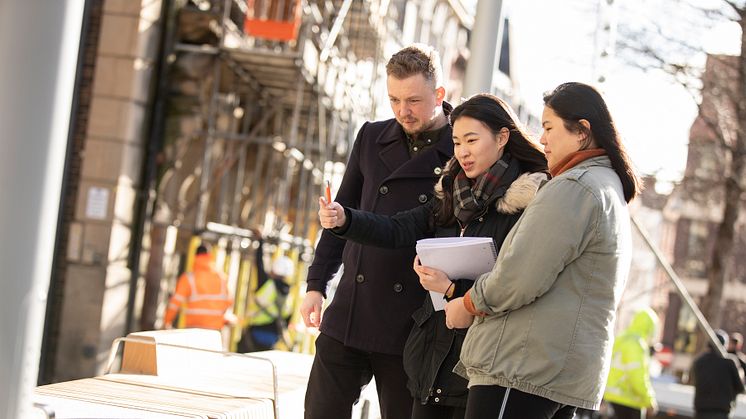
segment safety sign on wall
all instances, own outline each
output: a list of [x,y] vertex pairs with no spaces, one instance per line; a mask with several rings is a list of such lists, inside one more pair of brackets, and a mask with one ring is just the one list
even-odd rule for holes
[[90,219],[104,220],[107,216],[107,211],[109,195],[109,189],[107,188],[91,186],[88,190],[85,212],[85,216]]

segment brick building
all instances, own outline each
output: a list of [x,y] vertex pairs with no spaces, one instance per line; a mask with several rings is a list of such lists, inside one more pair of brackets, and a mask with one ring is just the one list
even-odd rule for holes
[[[707,60],[703,81],[701,110],[691,127],[687,162],[684,177],[674,190],[664,208],[664,218],[667,225],[664,235],[664,249],[675,270],[696,302],[700,304],[707,291],[707,274],[715,242],[717,227],[723,217],[724,199],[724,173],[729,170],[730,156],[726,151],[723,141],[730,143],[735,134],[736,109],[735,103],[729,93],[734,86],[732,81],[737,79],[738,57],[721,55],[709,55]],[[742,209],[734,237],[733,256],[725,267],[727,279],[725,285],[722,304],[723,315],[721,324],[712,324],[730,332],[737,331],[746,334],[746,218]],[[683,305],[673,289],[669,294],[669,301],[662,338],[663,344],[672,348],[679,355],[677,365],[685,366],[696,346],[694,335],[697,326],[693,316]]]

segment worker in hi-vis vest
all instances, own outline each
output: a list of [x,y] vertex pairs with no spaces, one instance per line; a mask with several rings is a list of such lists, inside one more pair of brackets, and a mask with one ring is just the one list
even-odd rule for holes
[[288,297],[290,287],[286,280],[294,273],[294,265],[291,259],[283,255],[277,256],[271,266],[270,272],[265,272],[263,258],[263,241],[260,236],[256,255],[257,283],[255,294],[249,303],[246,321],[246,327],[238,344],[238,352],[242,353],[272,349],[277,342],[282,337],[292,313],[292,309],[289,304]]
[[613,417],[622,419],[631,418],[639,419],[644,418],[647,407],[657,411],[655,395],[650,379],[650,347],[655,334],[658,318],[657,314],[649,307],[636,312],[628,328],[623,331],[616,339],[613,348],[611,367],[603,399],[610,403],[615,413]]
[[175,291],[169,302],[164,321],[164,328],[172,328],[174,320],[181,307],[184,305],[185,327],[221,330],[225,324],[235,324],[237,319],[230,309],[233,303],[228,291],[226,278],[223,274],[215,269],[212,256],[205,245],[200,245],[196,250],[193,268],[193,272],[186,272],[179,277]]

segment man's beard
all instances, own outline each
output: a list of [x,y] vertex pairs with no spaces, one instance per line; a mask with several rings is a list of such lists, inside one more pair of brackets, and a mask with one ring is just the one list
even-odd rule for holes
[[413,129],[408,129],[405,125],[400,122],[400,124],[405,133],[411,136],[416,136],[420,134],[429,130],[434,124],[434,119],[426,122],[415,121],[420,123]]

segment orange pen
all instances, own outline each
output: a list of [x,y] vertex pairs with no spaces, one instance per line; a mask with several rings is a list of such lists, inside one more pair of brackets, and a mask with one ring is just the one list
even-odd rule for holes
[[327,205],[331,204],[331,192],[330,183],[327,179],[326,183],[325,194]]

